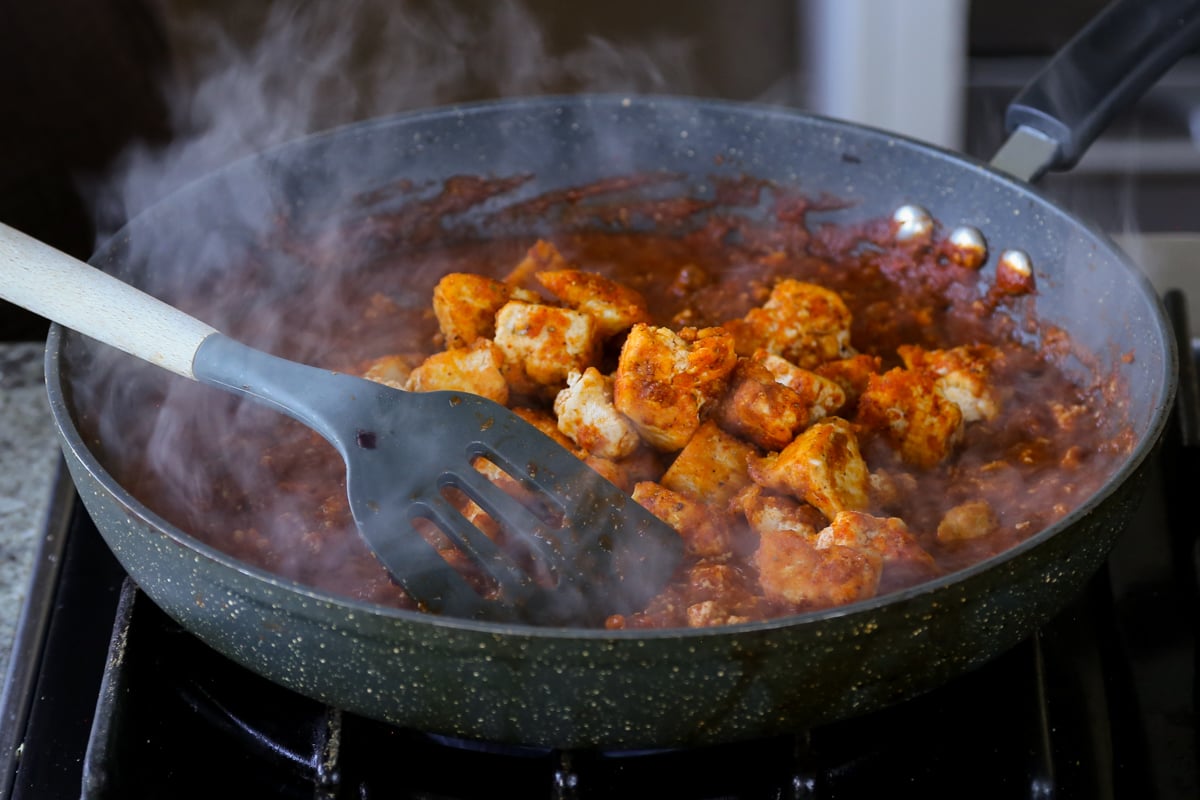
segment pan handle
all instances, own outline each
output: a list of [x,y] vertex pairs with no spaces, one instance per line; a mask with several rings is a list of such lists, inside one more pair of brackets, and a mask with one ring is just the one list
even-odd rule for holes
[[992,160],[992,165],[1023,180],[1034,180],[1046,171],[1070,169],[1115,116],[1139,98],[1166,71],[1200,42],[1200,0],[1117,0],[1106,7],[1066,44],[1015,98],[1006,110],[1005,127],[1010,137]]

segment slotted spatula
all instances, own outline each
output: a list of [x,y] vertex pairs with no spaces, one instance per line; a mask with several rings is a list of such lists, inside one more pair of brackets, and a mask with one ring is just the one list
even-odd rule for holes
[[[449,616],[558,625],[593,625],[609,614],[639,610],[665,585],[682,555],[680,535],[535,427],[495,402],[462,392],[413,393],[275,357],[235,341],[193,317],[109,275],[9,227],[0,224],[0,297],[63,325],[182,376],[247,397],[281,411],[317,431],[337,449],[346,463],[349,506],[361,535],[396,582],[425,610]],[[462,514],[449,492],[461,492],[475,502],[504,532],[502,548]],[[489,588],[481,592],[438,553],[448,541],[486,577]],[[473,464],[482,457],[524,488],[520,499],[499,487]],[[413,525],[434,526],[444,537],[436,549]]]

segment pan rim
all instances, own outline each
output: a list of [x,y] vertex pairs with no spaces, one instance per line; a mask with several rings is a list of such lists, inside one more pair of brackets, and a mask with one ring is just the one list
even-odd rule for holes
[[[1088,516],[1136,473],[1163,437],[1176,391],[1179,356],[1160,297],[1146,276],[1105,232],[1046,197],[1041,191],[971,156],[885,130],[777,105],[657,94],[602,93],[508,98],[420,109],[342,125],[311,135],[298,137],[234,161],[183,186],[142,211],[111,237],[115,240],[140,217],[177,194],[202,191],[206,182],[225,171],[344,135],[348,130],[365,131],[403,121],[466,117],[520,106],[524,108],[564,106],[661,105],[742,115],[756,119],[806,120],[859,136],[865,133],[950,159],[955,167],[982,172],[987,178],[1029,198],[1088,233],[1108,249],[1106,255],[1116,261],[1153,301],[1154,332],[1163,343],[1163,384],[1143,433],[1122,463],[1095,492],[1063,518],[1011,548],[975,564],[918,585],[851,604],[770,619],[705,628],[608,629],[551,627],[444,617],[381,605],[314,588],[236,559],[161,518],[117,482],[82,440],[65,395],[59,361],[68,336],[78,335],[52,324],[46,345],[45,376],[51,411],[62,441],[96,481],[147,526],[218,566],[275,589],[328,607],[398,622],[432,625],[466,632],[540,639],[615,641],[654,639],[696,639],[814,625],[828,620],[870,614],[892,605],[943,592],[1016,559]],[[108,243],[100,244],[92,260],[102,253]]]

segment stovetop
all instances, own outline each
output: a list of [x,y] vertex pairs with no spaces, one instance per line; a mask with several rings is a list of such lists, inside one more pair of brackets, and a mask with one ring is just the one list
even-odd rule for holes
[[[1085,798],[1200,797],[1195,707],[1197,619],[1197,531],[1188,501],[1198,478],[1196,358],[1186,359],[1180,396],[1184,402],[1153,465],[1149,491],[1133,523],[1084,593],[1037,633],[994,661],[917,699],[868,716],[776,738],[689,750],[570,752],[451,740],[381,724],[301,697],[241,669],[182,630],[127,581],[64,479],[59,513],[51,516],[50,569],[35,586],[20,651],[33,654],[8,694],[19,705],[9,737],[20,753],[0,784],[0,798],[175,798],[219,795],[324,798],[481,798],[504,794],[537,798],[834,798],[871,796]],[[1169,293],[1168,308],[1181,326],[1187,317],[1183,295]],[[1185,327],[1178,340],[1190,349]]]

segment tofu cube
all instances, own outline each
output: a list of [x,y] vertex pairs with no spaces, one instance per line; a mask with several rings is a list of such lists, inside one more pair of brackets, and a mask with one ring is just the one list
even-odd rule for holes
[[730,549],[729,528],[725,520],[716,515],[702,502],[690,499],[655,482],[645,481],[636,484],[632,493],[633,499],[661,520],[676,530],[684,540],[686,554],[699,558],[726,556]]
[[493,339],[495,332],[495,317],[500,308],[512,299],[512,289],[504,283],[484,276],[466,273],[451,273],[443,277],[434,288],[432,304],[447,350],[467,346],[479,338]]
[[703,423],[661,478],[662,485],[691,499],[722,507],[743,489],[751,484],[747,464],[748,458],[755,453],[753,447],[722,430],[711,420]]
[[775,376],[758,361],[742,358],[731,376],[729,389],[716,406],[716,419],[724,429],[741,437],[766,450],[781,450],[793,439],[797,431],[808,424],[808,410],[799,395],[786,386],[776,381]]
[[974,539],[988,535],[996,531],[999,526],[999,520],[991,506],[985,499],[966,502],[953,507],[947,511],[938,525],[936,535],[939,542],[946,544]]
[[880,586],[897,588],[914,584],[936,576],[941,572],[932,557],[909,531],[903,520],[894,517],[882,518],[854,511],[844,511],[836,515],[830,525],[817,535],[817,548],[847,547],[866,554],[872,554],[882,559],[883,569]]
[[798,436],[781,452],[763,457],[751,457],[748,462],[750,477],[766,489],[783,492],[814,506],[828,519],[832,519],[841,511],[866,509],[869,501],[869,472],[859,450],[856,438],[849,422],[834,416],[812,426]]
[[418,365],[423,359],[419,356],[403,354],[395,354],[381,357],[370,362],[363,373],[363,378],[401,390],[405,389],[409,377],[414,367]]
[[826,362],[814,368],[814,373],[837,383],[846,394],[846,407],[853,407],[866,388],[872,375],[879,374],[883,363],[879,356],[866,354],[858,354],[849,357]]
[[786,529],[766,529],[760,535],[760,542],[754,557],[762,590],[766,598],[790,603],[805,609],[832,607],[871,598],[877,593],[882,573],[882,561],[877,555],[842,546],[818,548],[805,536]]
[[789,388],[798,396],[806,411],[805,427],[812,424],[825,417],[835,415],[847,404],[847,392],[835,381],[794,365],[782,357],[759,350],[751,357],[755,362],[759,363],[769,371],[777,382]]
[[958,406],[941,395],[935,387],[935,376],[927,371],[896,368],[884,374],[872,376],[864,393],[859,400],[855,421],[865,429],[881,433],[895,446],[904,462],[924,468],[936,466],[948,457],[963,436],[963,418]]
[[505,355],[505,372],[514,391],[526,394],[542,393],[550,389],[556,392],[565,385],[567,376],[573,371],[582,373],[599,358],[600,341],[593,318],[589,315],[573,310],[538,304],[513,301],[504,305],[496,315],[495,341]]
[[599,333],[605,339],[630,329],[636,323],[650,323],[650,317],[646,302],[640,292],[598,274],[571,269],[536,272],[535,277],[544,287],[568,306],[590,315],[595,319]]
[[732,338],[720,328],[700,330],[686,329],[677,333],[668,328],[638,324],[633,327],[622,348],[614,384],[614,402],[617,409],[631,420],[647,443],[665,453],[682,449],[700,426],[702,409],[724,391],[726,379],[736,364]]
[[827,288],[793,279],[784,279],[774,286],[767,300],[762,306],[752,309],[742,318],[726,325],[735,336],[738,354],[748,356],[760,349],[782,357],[803,368],[810,369],[825,362],[855,355],[850,340],[852,315],[840,296]]
[[424,392],[443,390],[469,392],[492,400],[503,405],[508,402],[509,394],[508,384],[502,373],[503,355],[493,342],[486,339],[477,339],[471,346],[443,351],[430,356],[410,373],[404,387],[407,391]]
[[1002,356],[1001,351],[988,345],[961,346],[944,350],[927,350],[914,345],[902,345],[897,351],[909,370],[927,370],[935,375],[934,388],[943,397],[956,405],[966,423],[994,419],[999,412],[998,394],[989,383],[993,365]]
[[567,386],[557,394],[554,405],[558,429],[580,447],[597,456],[608,459],[620,459],[632,454],[641,443],[637,430],[631,421],[617,410],[613,402],[613,380],[592,366],[581,373],[572,371],[567,378]]

